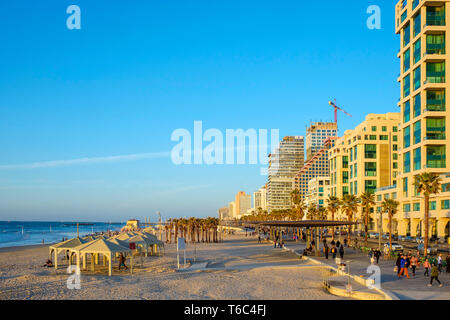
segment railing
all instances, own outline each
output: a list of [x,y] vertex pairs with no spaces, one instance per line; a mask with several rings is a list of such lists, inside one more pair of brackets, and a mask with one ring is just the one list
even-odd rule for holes
[[391,186],[387,186],[379,188],[378,188],[374,191],[379,192],[390,190],[398,188],[397,187],[397,185],[389,185]]
[[441,13],[431,12],[427,12],[426,17],[426,23],[425,27],[428,26],[444,26],[445,24],[445,14]]

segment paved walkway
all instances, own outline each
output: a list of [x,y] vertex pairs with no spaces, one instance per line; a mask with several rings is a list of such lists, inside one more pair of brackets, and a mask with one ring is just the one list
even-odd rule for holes
[[[398,279],[397,275],[394,271],[395,264],[395,260],[386,260],[380,258],[379,266],[381,270],[381,288],[389,291],[395,294],[400,299],[450,299],[450,274],[442,272],[439,277],[444,286],[440,288],[435,281],[432,287],[427,286],[431,278],[423,276],[424,270],[421,266],[416,270],[416,276],[414,277],[410,274],[410,279],[404,278]],[[345,247],[344,260],[349,261],[350,269],[350,274],[366,278],[370,275],[366,271],[370,264],[370,260],[368,256],[358,251],[357,251]],[[288,241],[285,240],[285,247],[298,253],[302,254],[306,246],[305,242],[301,241],[300,242]],[[331,266],[336,267],[336,264],[331,255],[326,260],[321,250],[321,257],[315,257],[314,254],[309,257]],[[322,243],[319,248],[322,250]]]

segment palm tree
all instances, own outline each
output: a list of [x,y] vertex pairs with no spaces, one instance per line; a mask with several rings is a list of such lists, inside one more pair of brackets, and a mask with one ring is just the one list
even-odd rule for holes
[[389,249],[390,247],[389,252],[392,252],[392,220],[393,216],[397,213],[398,209],[399,202],[393,199],[385,199],[382,203],[382,210],[386,212],[387,211],[388,212],[389,222],[389,245],[390,243]]
[[[342,200],[342,208],[345,213],[346,213],[347,217],[349,223],[353,222],[353,216],[356,211],[357,211],[358,207],[358,199],[355,195],[345,194]],[[348,228],[348,245],[350,245],[351,239],[352,226],[353,225],[349,224]]]
[[[327,208],[330,213],[331,213],[331,220],[334,221],[335,215],[341,206],[341,201],[335,196],[329,196],[329,197],[327,200]],[[332,238],[334,241],[335,235],[335,229],[333,225],[332,230]]]
[[368,227],[370,211],[373,206],[375,206],[375,196],[373,193],[369,192],[365,192],[360,196],[361,202],[361,206],[363,210],[365,213],[364,217],[365,217],[364,221],[365,227],[365,247],[369,246],[368,245]]
[[428,249],[429,231],[429,203],[430,195],[439,193],[441,185],[441,180],[440,176],[434,173],[429,173],[425,172],[414,176],[414,185],[418,193],[423,193],[425,202],[425,210],[424,224],[425,222],[424,231],[425,234],[424,239],[424,253],[426,254]]

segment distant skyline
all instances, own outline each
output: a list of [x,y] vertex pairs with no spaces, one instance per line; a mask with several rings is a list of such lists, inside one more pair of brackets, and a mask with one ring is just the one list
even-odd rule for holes
[[[394,31],[394,1],[349,0],[345,2],[328,1],[305,3],[301,1],[182,1],[51,1],[37,2],[19,0],[0,3],[0,36],[2,40],[0,86],[0,220],[79,221],[122,221],[132,218],[157,220],[156,211],[161,211],[162,218],[192,216],[216,216],[218,208],[226,206],[239,190],[251,194],[265,184],[267,177],[260,175],[260,165],[174,165],[169,155],[175,143],[170,140],[172,132],[179,128],[193,130],[193,122],[200,119],[206,129],[280,129],[280,136],[303,135],[310,121],[333,121],[334,113],[327,101],[333,99],[354,117],[338,114],[340,134],[362,122],[368,113],[398,112],[399,85],[396,80],[399,70],[397,55],[399,40]],[[68,30],[66,8],[74,3],[81,8],[82,30]],[[369,30],[366,24],[370,4],[381,7],[382,30]]]

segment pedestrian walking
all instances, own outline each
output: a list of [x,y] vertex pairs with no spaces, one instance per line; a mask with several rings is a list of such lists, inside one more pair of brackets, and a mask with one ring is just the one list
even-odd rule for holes
[[401,270],[401,262],[402,258],[400,254],[398,254],[396,262],[396,270],[398,278]]
[[346,248],[348,244],[347,239],[346,237],[344,240],[344,244]]
[[438,278],[439,274],[439,269],[435,262],[432,267],[430,283],[429,282],[428,286],[431,287],[434,279],[435,280],[439,283],[439,285],[441,288],[443,285]]
[[341,243],[341,245],[339,249],[340,258],[343,259],[344,255],[344,247]]
[[446,272],[449,273],[450,273],[450,254],[448,254],[446,260]]
[[437,259],[438,269],[440,274],[442,271],[442,254],[440,253]]
[[404,277],[403,276],[404,273],[408,279],[410,278],[408,272],[408,265],[407,258],[406,256],[402,256],[400,262],[400,273],[398,274],[398,278]]
[[336,259],[337,253],[337,248],[333,245],[331,249],[332,257],[334,259]]
[[410,260],[410,261],[412,272],[413,277],[415,277],[415,273],[418,262],[417,258],[414,256],[412,256]]
[[326,259],[328,259],[329,253],[329,248],[325,243],[325,245],[323,249]]
[[341,244],[339,240],[337,240],[336,244],[336,248],[340,248],[340,244]]
[[378,265],[380,256],[381,256],[381,252],[378,247],[374,252],[374,255],[376,260],[376,264]]
[[426,259],[423,265],[424,267],[425,273],[424,271],[424,276],[429,276],[429,271],[431,267],[431,266],[428,259]]

